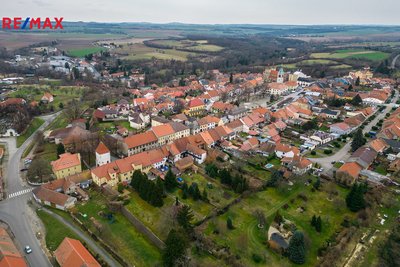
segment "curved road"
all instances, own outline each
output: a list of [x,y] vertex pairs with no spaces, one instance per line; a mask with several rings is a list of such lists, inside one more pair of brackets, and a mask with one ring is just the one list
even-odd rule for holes
[[[40,244],[33,231],[31,224],[31,219],[28,214],[28,207],[27,202],[30,198],[32,194],[25,194],[20,196],[4,200],[0,202],[0,219],[9,225],[18,243],[19,247],[23,248],[27,245],[31,246],[33,253],[25,255],[27,260],[32,267],[40,266],[41,267],[52,266],[47,257],[42,250]],[[20,161],[24,151],[32,141],[35,134],[33,134],[16,150],[16,138],[12,138],[0,139],[0,141],[7,143],[8,154],[9,156],[4,178],[6,191],[8,194],[31,188],[20,178]],[[41,117],[46,121],[38,130],[42,130],[59,115],[57,113]]]
[[[320,164],[324,169],[324,173],[325,173],[329,172],[332,168],[332,166],[331,162],[336,161],[342,161],[340,160],[347,161],[350,156],[351,142],[349,142],[333,155],[328,157],[318,158],[309,158],[312,162],[316,162]],[[367,124],[363,130],[364,134],[370,131],[371,131],[372,127],[376,125],[379,121],[380,120],[385,118],[386,113],[390,112],[393,107],[394,107],[396,103],[399,98],[399,91],[395,89],[395,95],[391,103],[386,105],[386,109],[382,112],[377,111],[375,119],[371,121],[368,125]]]
[[392,61],[391,65],[391,69],[395,69],[396,65],[396,62],[400,56],[400,54],[396,56]]

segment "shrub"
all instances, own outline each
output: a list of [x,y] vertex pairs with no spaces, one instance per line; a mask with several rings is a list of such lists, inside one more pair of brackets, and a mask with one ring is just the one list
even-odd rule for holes
[[316,155],[316,151],[311,151],[311,155]]
[[259,263],[263,262],[264,259],[263,258],[261,255],[253,253],[252,256],[252,258],[255,263]]
[[332,154],[332,150],[328,149],[325,149],[324,152],[324,154],[328,154],[326,155]]

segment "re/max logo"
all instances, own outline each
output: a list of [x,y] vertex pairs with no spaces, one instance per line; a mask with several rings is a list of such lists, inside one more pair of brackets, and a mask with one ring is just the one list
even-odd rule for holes
[[2,29],[17,29],[15,30],[22,29],[63,29],[63,27],[62,23],[63,17],[57,18],[59,17],[54,17],[54,21],[52,21],[49,17],[43,18],[32,18],[28,17],[23,21],[21,17],[17,17],[11,18],[7,17],[3,17],[2,20]]

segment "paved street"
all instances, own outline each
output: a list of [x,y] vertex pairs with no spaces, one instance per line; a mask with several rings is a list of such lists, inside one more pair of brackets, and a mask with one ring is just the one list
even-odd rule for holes
[[[347,143],[338,151],[338,152],[331,156],[322,158],[310,158],[311,161],[314,162],[320,163],[323,169],[324,167],[324,173],[328,173],[332,170],[332,166],[331,162],[336,161],[341,161],[341,160],[345,161],[350,157],[351,141]],[[398,90],[395,90],[395,95],[391,103],[386,105],[386,109],[382,112],[377,111],[375,119],[371,121],[368,125],[367,124],[363,130],[364,134],[371,131],[372,127],[376,125],[379,121],[380,120],[385,118],[385,114],[391,111],[391,110],[395,105],[396,102],[399,98],[399,94]]]
[[[32,248],[33,253],[25,255],[31,267],[41,266],[42,267],[51,266],[36,237],[35,233],[32,229],[32,213],[27,210],[31,208],[26,203],[32,196],[31,192],[33,188],[29,186],[26,182],[21,179],[19,170],[21,157],[23,152],[33,139],[34,134],[17,150],[15,138],[8,138],[0,139],[0,142],[6,143],[9,154],[5,177],[6,185],[7,198],[0,202],[0,220],[6,222],[10,227],[15,236],[20,249],[28,245]],[[58,215],[46,209],[44,210],[54,217],[80,236],[96,253],[100,254],[107,263],[111,266],[120,266],[107,252],[91,239],[85,235],[82,231],[74,226]],[[59,113],[41,117],[46,121],[38,130],[42,130],[59,115]]]
[[[32,220],[27,210],[28,208],[27,201],[31,198],[31,194],[22,194],[17,197],[6,199],[0,202],[0,220],[6,222],[10,227],[17,240],[19,247],[22,248],[28,245],[32,248],[33,253],[25,255],[31,267],[41,266],[40,267],[52,266],[51,265],[47,257],[42,250],[40,244],[33,231],[31,225]],[[16,149],[16,145],[15,138],[8,138],[0,139],[0,142],[3,142],[7,144],[8,154],[8,162],[5,174],[6,192],[10,194],[32,189],[20,178],[20,162],[23,152],[33,139],[34,133],[22,146]],[[52,121],[56,118],[58,114],[54,114],[41,117],[46,121],[38,130],[42,130]]]

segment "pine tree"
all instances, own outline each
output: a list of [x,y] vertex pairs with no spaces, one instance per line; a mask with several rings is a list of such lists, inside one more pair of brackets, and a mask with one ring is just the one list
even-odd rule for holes
[[227,185],[231,185],[232,183],[232,178],[230,172],[226,169],[224,169],[220,171],[221,184],[222,183]]
[[322,222],[320,216],[318,216],[317,220],[316,218],[315,227],[316,231],[320,233],[322,229]]
[[230,76],[229,82],[232,84],[233,82],[233,73],[231,73]]
[[362,99],[358,93],[356,96],[355,95],[351,101],[351,104],[355,106],[360,106],[362,103]]
[[365,189],[363,185],[358,184],[354,184],[351,190],[347,196],[346,198],[346,202],[347,206],[351,211],[356,212],[364,208],[365,208],[365,201],[364,197]]
[[365,140],[361,129],[359,128],[354,135],[353,140],[351,144],[352,150],[353,152],[357,150],[359,148],[363,146],[366,142],[366,140]]
[[62,143],[59,143],[57,146],[57,156],[61,156],[60,155],[65,153],[65,149]]
[[176,175],[171,171],[171,168],[170,168],[167,173],[164,180],[165,187],[167,191],[171,191],[178,186],[178,183],[176,179]]
[[207,188],[204,188],[202,194],[202,199],[204,202],[208,202],[209,200],[208,199],[208,195],[206,189]]
[[167,238],[165,242],[165,248],[163,252],[163,260],[164,266],[171,267],[176,266],[176,262],[184,257],[186,253],[186,250],[188,246],[188,242],[184,235],[176,230],[172,229],[169,233]]
[[355,84],[357,86],[361,85],[360,84],[360,77],[357,77]]
[[229,230],[233,230],[234,228],[232,220],[229,216],[227,219],[227,227]]
[[296,231],[290,240],[288,248],[288,252],[289,258],[293,263],[297,264],[301,264],[305,263],[305,253],[304,236],[302,232]]
[[177,220],[180,226],[186,230],[192,229],[192,224],[193,214],[191,208],[187,205],[185,205],[179,209],[177,216]]
[[313,185],[313,187],[317,190],[319,190],[321,184],[320,177],[317,177],[317,179]]
[[311,226],[315,227],[316,223],[316,219],[317,220],[315,215],[313,215],[311,222]]

